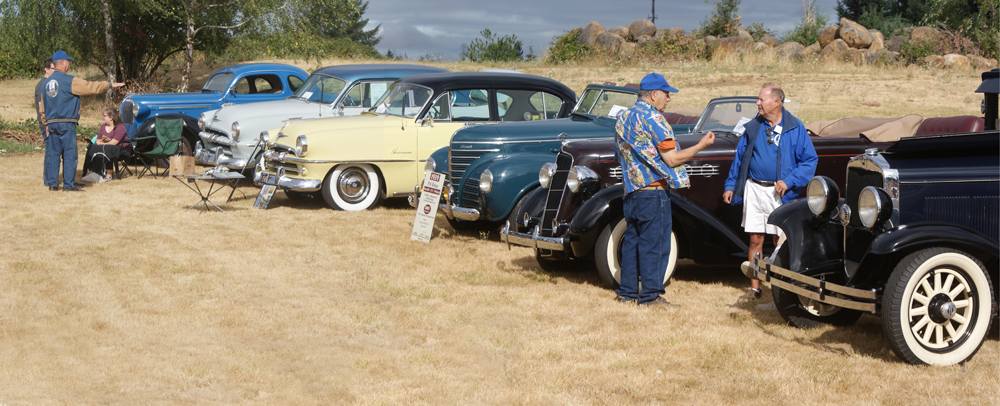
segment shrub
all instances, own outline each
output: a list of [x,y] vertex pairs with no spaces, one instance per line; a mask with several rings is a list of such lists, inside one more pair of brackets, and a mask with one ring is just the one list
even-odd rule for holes
[[579,37],[582,33],[582,29],[576,28],[559,37],[555,37],[547,51],[545,59],[547,62],[558,63],[574,60],[578,60],[593,54],[596,49],[588,45],[582,44],[578,42]]
[[761,23],[754,22],[749,25],[744,29],[750,34],[754,41],[759,41],[765,36],[774,36],[775,32],[767,28]]
[[937,46],[936,41],[931,40],[913,41],[908,40],[902,43],[899,56],[907,63],[916,63],[921,62],[926,56],[937,54],[936,49]]
[[702,22],[698,30],[698,36],[703,37],[711,35],[717,37],[726,37],[738,35],[739,30],[742,26],[739,21],[740,19],[738,7],[741,0],[717,0],[714,4],[712,14],[708,20]]
[[238,62],[257,59],[301,59],[307,61],[313,59],[318,62],[323,59],[332,58],[347,58],[382,59],[386,57],[377,52],[373,47],[356,42],[346,37],[331,39],[302,31],[288,31],[290,32],[242,36],[233,39],[233,46],[216,53],[206,54],[207,61],[211,63],[217,60]]
[[690,60],[707,58],[708,54],[704,42],[682,35],[668,35],[643,43],[638,46],[638,50],[642,55],[669,58],[674,58]]
[[492,33],[489,29],[485,29],[480,32],[483,38],[474,39],[464,50],[461,56],[462,60],[468,60],[474,62],[506,62],[519,61],[523,60],[522,42],[513,34],[506,36],[500,37]]
[[870,6],[863,11],[857,22],[863,26],[870,29],[875,29],[883,33],[883,35],[888,36],[907,27],[913,25],[899,14],[893,15],[888,15],[882,12],[876,6]]
[[814,1],[811,0],[805,7],[803,17],[797,25],[782,38],[784,42],[795,42],[807,46],[818,42],[819,36],[823,29],[829,25],[829,21],[826,15],[817,14]]

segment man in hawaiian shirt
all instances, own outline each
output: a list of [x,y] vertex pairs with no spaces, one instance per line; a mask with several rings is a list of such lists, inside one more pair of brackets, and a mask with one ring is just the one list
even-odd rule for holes
[[[623,200],[623,211],[627,226],[621,246],[621,272],[617,300],[621,302],[637,301],[639,305],[670,305],[668,301],[660,297],[664,292],[665,272],[669,262],[671,227],[671,205],[667,189],[688,188],[690,183],[683,164],[699,151],[714,143],[715,135],[710,131],[697,144],[682,150],[675,140],[672,129],[661,114],[671,100],[670,93],[679,91],[670,86],[662,75],[651,72],[641,80],[638,100],[633,107],[619,115],[616,125],[616,156],[622,167],[626,195]],[[638,291],[641,277],[642,291]]]

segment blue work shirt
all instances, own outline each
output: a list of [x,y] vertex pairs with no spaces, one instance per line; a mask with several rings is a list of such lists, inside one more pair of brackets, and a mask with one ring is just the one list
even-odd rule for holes
[[[778,145],[780,141],[780,134],[774,134],[773,139],[776,141],[768,145],[767,129],[773,130],[775,128],[767,126],[764,120],[765,125],[760,126],[757,136],[754,143],[753,154],[750,161],[750,178],[755,180],[776,182],[778,179]],[[783,120],[778,125],[783,128]]]

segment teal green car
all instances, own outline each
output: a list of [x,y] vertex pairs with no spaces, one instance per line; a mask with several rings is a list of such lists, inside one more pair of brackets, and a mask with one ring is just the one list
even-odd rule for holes
[[[638,88],[592,84],[587,86],[569,118],[467,126],[455,132],[449,145],[434,152],[425,166],[425,172],[438,172],[447,174],[440,210],[456,230],[477,225],[484,226],[507,220],[529,193],[539,187],[538,170],[544,163],[552,161],[565,141],[614,138],[615,117],[620,112],[631,107],[637,99]],[[664,114],[676,133],[689,133],[699,117],[676,114]],[[419,199],[419,184],[409,203],[414,207]]]

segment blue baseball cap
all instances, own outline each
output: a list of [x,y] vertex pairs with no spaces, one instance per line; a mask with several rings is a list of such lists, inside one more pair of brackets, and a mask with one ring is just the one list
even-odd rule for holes
[[663,75],[656,73],[650,73],[643,78],[640,83],[640,90],[661,90],[667,92],[677,93],[679,90],[669,85]]
[[65,52],[61,50],[57,50],[53,55],[51,59],[53,61],[64,60],[74,60],[74,58],[69,57]]

